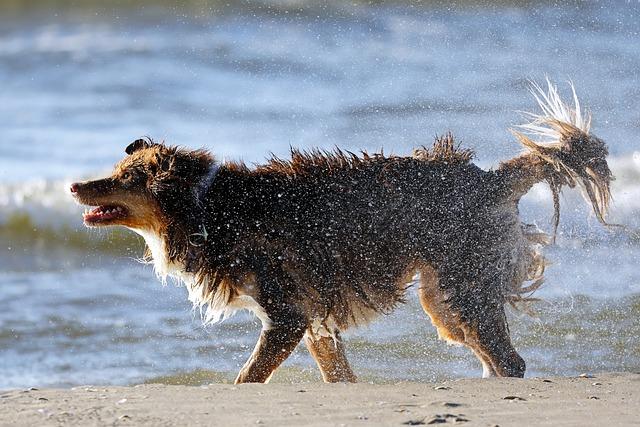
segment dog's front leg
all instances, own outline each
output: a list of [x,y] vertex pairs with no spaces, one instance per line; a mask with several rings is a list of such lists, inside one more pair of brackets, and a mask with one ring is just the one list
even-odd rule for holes
[[275,370],[290,354],[301,340],[305,332],[307,326],[306,322],[302,316],[294,315],[289,315],[282,319],[276,321],[271,324],[269,329],[263,329],[259,339],[253,352],[249,359],[240,371],[235,381],[236,384],[243,383],[264,383],[268,381]]
[[338,331],[334,331],[333,337],[319,336],[314,336],[313,331],[308,330],[304,337],[305,343],[310,353],[315,360],[321,372],[324,382],[357,382],[357,377],[353,372],[346,357],[344,345],[341,337]]

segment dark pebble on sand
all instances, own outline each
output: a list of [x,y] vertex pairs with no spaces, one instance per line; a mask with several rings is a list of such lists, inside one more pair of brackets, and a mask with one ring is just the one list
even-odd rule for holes
[[448,419],[453,419],[454,423],[463,422],[468,422],[469,420],[463,417],[462,414],[458,415],[452,414],[447,413],[447,414],[440,415],[436,415],[427,422],[425,423],[429,425],[436,424],[448,423]]
[[443,406],[452,408],[462,406],[462,404],[453,402],[445,402],[444,401]]
[[462,404],[461,403],[441,401],[436,401],[431,403],[432,406],[441,406],[449,408],[454,408],[462,406]]
[[404,425],[412,425],[410,426],[417,425],[425,425],[425,423],[424,419],[417,419],[415,420],[409,420],[405,422],[401,423]]
[[517,401],[525,401],[527,400],[523,398],[518,396],[513,395],[509,395],[504,397],[503,396],[503,400]]

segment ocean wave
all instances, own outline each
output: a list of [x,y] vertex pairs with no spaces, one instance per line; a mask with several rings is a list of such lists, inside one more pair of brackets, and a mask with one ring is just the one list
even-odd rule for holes
[[[81,215],[83,208],[76,203],[68,191],[70,180],[56,180],[36,179],[17,183],[0,184],[0,238],[13,244],[45,244],[53,246],[59,245],[80,249],[90,247],[112,249],[119,244],[125,244],[129,247],[141,246],[139,238],[126,230],[117,228],[110,228],[107,234],[86,229],[83,225]],[[609,222],[623,224],[634,229],[640,226],[640,153],[635,151],[632,155],[610,159],[610,164],[616,178],[612,185],[613,202],[610,213]],[[610,236],[597,222],[582,199],[578,190],[565,189],[561,201],[561,234],[567,236]],[[524,221],[537,223],[543,229],[550,230],[549,222],[553,211],[551,194],[546,184],[538,184],[522,200],[521,211]]]

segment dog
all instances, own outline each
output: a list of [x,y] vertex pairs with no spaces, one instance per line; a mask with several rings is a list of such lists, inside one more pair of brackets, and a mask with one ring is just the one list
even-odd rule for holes
[[356,377],[346,358],[341,333],[391,311],[405,300],[405,291],[417,276],[419,301],[443,340],[468,346],[482,363],[484,376],[524,377],[525,363],[511,343],[504,304],[525,301],[542,282],[545,263],[541,249],[550,239],[535,227],[521,223],[518,212],[519,199],[537,182],[548,182],[553,194],[556,229],[559,218],[559,193],[563,186],[580,186],[597,219],[605,225],[612,177],[607,163],[607,144],[590,133],[590,115],[582,112],[572,84],[575,107],[562,102],[555,85],[549,82],[546,90],[532,82],[532,89],[542,113],[528,114],[529,122],[512,131],[526,152],[487,172],[472,163],[473,152],[459,147],[451,134],[436,138],[433,147],[417,149],[408,157],[342,151],[292,151],[290,159],[273,158],[251,169],[241,162],[220,162],[206,150],[188,150],[140,138],[126,147],[126,155],[108,178],[72,184],[70,190],[80,204],[95,207],[84,212],[84,223],[91,227],[121,225],[143,236],[159,277],[173,277],[185,283],[191,302],[202,310],[205,322],[219,322],[241,309],[251,310],[262,322],[261,335],[249,359],[239,373],[235,383],[265,382],[303,339],[326,382],[356,382]]

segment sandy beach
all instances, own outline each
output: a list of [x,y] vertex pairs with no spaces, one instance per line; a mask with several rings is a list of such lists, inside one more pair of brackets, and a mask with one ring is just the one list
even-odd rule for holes
[[36,389],[5,391],[0,396],[0,425],[138,425],[161,426],[186,425],[333,425],[348,426],[452,424],[473,426],[570,425],[640,425],[640,373],[608,373],[590,376],[519,379],[465,379],[434,383],[401,383],[381,385],[363,384],[302,384],[240,385],[214,384],[198,387],[174,386],[155,384],[120,387],[83,386],[70,389]]

